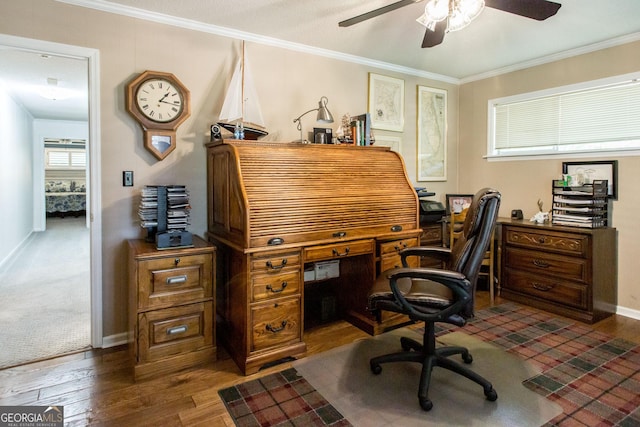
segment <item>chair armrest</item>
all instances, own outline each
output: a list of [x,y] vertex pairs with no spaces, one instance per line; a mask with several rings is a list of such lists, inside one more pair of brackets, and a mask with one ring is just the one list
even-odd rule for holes
[[[412,318],[425,319],[436,321],[441,321],[455,314],[459,314],[464,306],[471,300],[472,296],[470,288],[471,284],[467,278],[462,274],[454,271],[428,268],[396,268],[387,272],[387,276],[393,294],[395,298]],[[418,310],[410,303],[406,299],[398,287],[397,282],[401,278],[409,278],[429,280],[436,282],[450,289],[454,295],[454,303],[450,306],[436,313],[427,313]]]
[[409,247],[404,249],[400,251],[401,260],[404,267],[408,267],[407,257],[411,256],[428,257],[437,259],[445,262],[449,260],[451,252],[450,248],[441,247],[435,246],[418,246],[416,247]]

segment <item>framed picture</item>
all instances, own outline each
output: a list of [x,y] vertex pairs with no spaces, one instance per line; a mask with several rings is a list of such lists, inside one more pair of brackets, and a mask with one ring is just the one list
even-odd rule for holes
[[446,194],[446,215],[449,215],[453,212],[458,213],[467,208],[471,205],[473,198],[474,194]]
[[375,135],[375,146],[381,146],[390,147],[391,150],[395,152],[400,153],[400,144],[401,140],[400,137],[383,135]]
[[590,184],[595,180],[608,180],[608,194],[611,199],[617,200],[617,160],[609,161],[589,161],[567,162],[562,162],[562,173],[566,175],[570,175],[575,178],[578,183]]
[[371,128],[378,129],[402,132],[404,127],[404,80],[372,73],[369,74],[368,110],[371,117]]
[[417,101],[417,161],[418,181],[446,181],[447,177],[447,91],[423,86],[418,86]]

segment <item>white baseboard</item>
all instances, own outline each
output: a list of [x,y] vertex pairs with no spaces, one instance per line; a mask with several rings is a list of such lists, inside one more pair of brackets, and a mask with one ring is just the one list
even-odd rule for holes
[[123,332],[105,337],[103,337],[102,342],[102,348],[109,348],[129,343],[128,342],[128,338],[129,334],[127,332]]
[[640,320],[640,310],[636,310],[624,307],[618,306],[615,312],[616,314],[631,318],[638,320]]

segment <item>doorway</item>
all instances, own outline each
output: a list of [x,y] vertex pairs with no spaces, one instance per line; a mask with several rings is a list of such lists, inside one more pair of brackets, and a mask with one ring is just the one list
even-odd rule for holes
[[[41,289],[50,288],[59,277],[53,271],[68,270],[81,277],[82,289],[62,290],[68,296],[56,304],[52,296],[34,295],[30,297],[21,294],[21,299],[28,301],[27,315],[16,317],[15,322],[28,322],[30,317],[44,313],[50,308],[76,298],[80,298],[76,303],[77,308],[86,310],[84,320],[74,326],[69,319],[70,332],[88,328],[85,340],[90,347],[102,347],[102,290],[100,184],[100,168],[98,50],[4,35],[0,36],[0,97],[9,98],[9,104],[15,104],[19,120],[15,120],[16,115],[0,114],[0,133],[10,133],[10,139],[18,139],[29,147],[10,147],[4,168],[0,166],[0,179],[17,187],[15,191],[5,192],[6,197],[14,197],[9,200],[2,200],[3,206],[9,202],[14,208],[12,213],[0,213],[2,223],[14,225],[9,237],[0,242],[0,271],[18,271],[22,280],[28,273],[39,272],[30,283],[40,281]],[[80,103],[83,109],[87,145],[86,202],[86,216],[47,219],[45,192],[45,165],[44,140],[56,132],[55,136],[64,135],[64,127],[82,122],[78,115],[70,117],[62,114],[64,102],[57,94],[57,110],[53,113],[38,109],[28,97],[43,96],[37,93],[27,93],[30,86],[22,86],[13,81],[7,85],[8,76],[15,73],[7,59],[25,55],[24,68],[20,73],[27,80],[34,77],[44,61],[47,76],[40,86],[46,89],[51,86],[64,89],[73,74],[45,64],[49,58],[61,63],[82,64],[84,101]],[[51,309],[50,323],[59,323],[72,316],[55,317]],[[49,237],[60,239],[55,243],[42,243],[47,232]],[[76,245],[76,249],[59,250],[64,244]],[[29,254],[38,244],[47,249]],[[22,267],[11,270],[16,262],[25,262]],[[54,264],[46,266],[47,258]],[[6,103],[0,103],[0,108],[6,108]],[[0,331],[0,344],[4,341]],[[15,94],[18,88],[23,95]]]

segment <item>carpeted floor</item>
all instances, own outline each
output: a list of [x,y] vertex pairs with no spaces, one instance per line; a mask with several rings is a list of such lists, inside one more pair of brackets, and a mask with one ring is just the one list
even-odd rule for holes
[[[507,303],[490,309],[479,311],[475,319],[463,328],[450,328],[505,350],[533,366],[538,371],[521,383],[526,387],[561,407],[562,412],[548,421],[542,421],[544,426],[640,426],[640,346],[595,331],[585,325],[556,318],[549,314],[511,303]],[[317,391],[325,386],[316,379],[308,380],[294,369],[297,364],[305,361],[301,358],[291,369],[220,391],[220,395],[239,426],[302,425],[358,425],[358,419],[345,418],[337,408],[344,407],[350,398],[347,394],[330,398]],[[499,397],[496,403],[485,401],[480,390],[478,400],[483,404],[503,404],[509,400],[497,386]],[[434,397],[434,409],[429,413],[424,413],[425,421],[442,403],[441,398]],[[440,340],[447,340],[448,329],[439,329]],[[465,405],[459,414],[472,412]],[[392,379],[387,378],[386,388],[392,387]],[[478,363],[480,356],[475,356],[472,366]],[[386,373],[390,364],[384,366],[382,376]],[[378,425],[400,425],[396,422]]]
[[0,273],[0,298],[2,302],[0,318],[0,369],[75,351],[90,346],[90,275],[89,252],[89,229],[85,227],[86,217],[69,218],[51,218],[47,220],[47,231],[36,233],[9,265],[5,265]]

